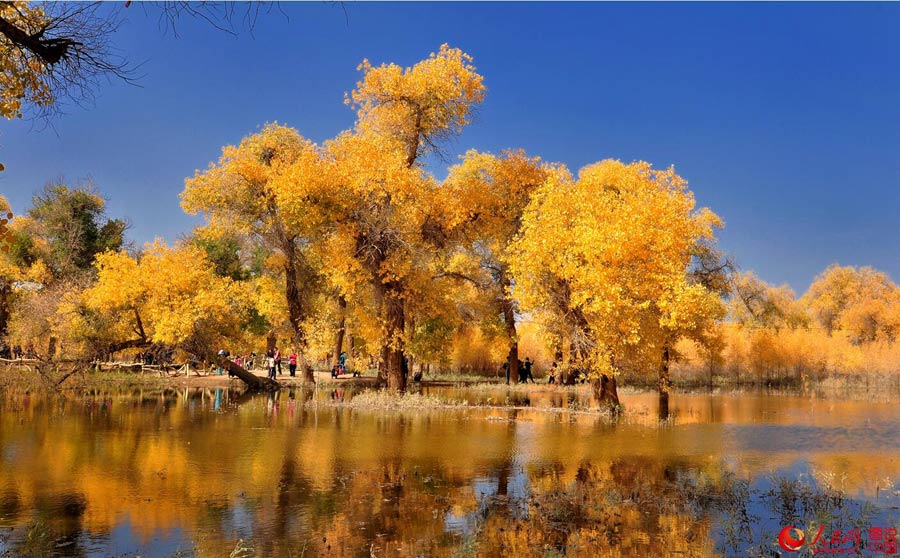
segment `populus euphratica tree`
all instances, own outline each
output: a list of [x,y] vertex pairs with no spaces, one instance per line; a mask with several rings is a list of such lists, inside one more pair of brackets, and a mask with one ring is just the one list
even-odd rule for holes
[[301,222],[312,210],[327,216],[316,242],[330,280],[346,297],[366,290],[379,323],[380,373],[391,390],[405,390],[407,370],[404,348],[408,306],[434,275],[429,268],[430,250],[445,237],[436,213],[437,181],[425,170],[424,157],[438,154],[443,141],[460,133],[469,120],[473,109],[484,97],[484,85],[469,56],[444,44],[437,53],[407,69],[391,63],[375,67],[365,60],[360,66],[363,76],[345,102],[357,109],[357,126],[323,145],[325,187],[316,189],[301,178],[306,172],[298,165],[279,182],[279,204],[286,209],[289,223]]
[[[559,335],[567,341],[570,364],[588,375],[601,405],[618,406],[616,377],[643,342],[658,345],[660,329],[677,330],[704,313],[709,300],[706,286],[688,279],[693,247],[702,240],[713,238],[713,229],[721,224],[719,218],[708,209],[695,209],[695,200],[686,183],[672,168],[657,171],[644,161],[627,164],[614,160],[605,160],[582,169],[576,181],[564,168],[556,169],[534,195],[523,217],[522,232],[511,247],[508,261],[523,308],[562,324]],[[658,346],[641,351],[659,357]]]
[[530,157],[522,150],[509,150],[497,155],[470,150],[460,163],[450,168],[449,174],[441,189],[441,198],[445,204],[445,227],[460,248],[448,262],[445,274],[471,283],[479,287],[494,303],[502,320],[508,348],[506,359],[511,382],[518,383],[518,335],[516,325],[517,305],[513,293],[512,279],[505,256],[510,244],[518,233],[521,226],[523,211],[530,201],[532,192],[547,179],[548,167],[536,157]]
[[[224,146],[219,161],[186,181],[182,196],[182,206],[189,214],[203,213],[208,221],[203,234],[209,236],[242,235],[248,237],[252,244],[275,255],[277,277],[282,283],[287,309],[286,320],[299,356],[305,381],[313,381],[311,364],[307,354],[308,336],[303,325],[310,315],[318,271],[309,257],[310,236],[322,211],[294,212],[289,224],[284,218],[286,210],[274,186],[287,171],[298,187],[321,192],[321,186],[311,184],[321,180],[318,148],[291,128],[271,123],[258,133],[245,137],[238,146]],[[277,317],[270,316],[276,329],[279,325]]]

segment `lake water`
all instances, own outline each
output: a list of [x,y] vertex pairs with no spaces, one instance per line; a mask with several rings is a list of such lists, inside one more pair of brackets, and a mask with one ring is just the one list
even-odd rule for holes
[[[517,408],[403,410],[398,412],[333,405],[353,398],[348,390],[285,391],[275,396],[242,394],[225,389],[45,396],[15,392],[0,394],[0,556],[143,557],[242,557],[591,556],[796,556],[812,554],[811,538],[822,524],[819,543],[840,529],[839,539],[860,528],[862,556],[876,556],[871,528],[896,529],[900,515],[900,405],[769,394],[672,394],[670,420],[658,421],[656,394],[622,394],[627,414],[615,422],[591,412],[588,391],[534,390],[431,388],[429,394]],[[804,529],[807,541],[799,553],[788,553],[778,546],[777,535],[788,524]],[[854,539],[836,544],[852,548]]]

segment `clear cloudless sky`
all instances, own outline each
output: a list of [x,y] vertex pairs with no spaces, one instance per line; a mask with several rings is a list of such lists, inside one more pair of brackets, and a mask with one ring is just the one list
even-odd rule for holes
[[185,177],[217,158],[222,148],[271,121],[289,124],[314,141],[324,140],[351,126],[355,116],[342,100],[358,79],[357,66],[362,59],[412,65],[446,42],[472,54],[489,92],[472,125],[450,146],[454,156],[470,148],[494,151],[513,146],[575,169],[602,158],[643,159],[659,167],[673,165],[689,181],[700,205],[709,206],[726,220],[720,243],[744,269],[753,269],[769,282],[788,283],[800,293],[829,263],[876,266],[900,281],[900,4],[650,3],[346,3],[343,7],[323,3],[294,3],[259,18],[254,32],[232,37],[199,20],[181,19],[177,36],[160,28],[157,12],[136,3],[126,10],[128,21],[113,39],[125,57],[140,63],[140,88],[116,82],[102,86],[94,103],[87,108],[70,107],[47,129],[28,122],[0,122],[0,159],[8,169],[0,175],[0,191],[20,213],[49,178],[93,179],[109,201],[109,214],[131,220],[130,236],[140,244],[157,236],[173,241],[200,221],[181,212],[178,197]]

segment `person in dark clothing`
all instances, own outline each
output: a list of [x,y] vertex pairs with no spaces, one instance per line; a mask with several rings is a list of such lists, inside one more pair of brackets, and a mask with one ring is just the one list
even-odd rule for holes
[[535,381],[532,372],[533,362],[529,359],[531,358],[527,356],[523,367],[524,371],[523,377],[522,379],[523,383],[527,383],[530,378],[532,384],[536,382]]
[[506,377],[506,384],[509,385],[510,383],[510,369],[508,361],[503,364],[502,368],[504,369]]
[[555,384],[557,379],[557,371],[558,365],[556,361],[554,361],[551,366],[548,376],[548,384]]

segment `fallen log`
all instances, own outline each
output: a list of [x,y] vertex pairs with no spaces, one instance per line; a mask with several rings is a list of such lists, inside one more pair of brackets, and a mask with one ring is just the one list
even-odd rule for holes
[[280,384],[271,378],[258,376],[231,361],[227,359],[216,357],[212,361],[222,368],[228,371],[229,374],[237,377],[246,383],[250,389],[254,390],[269,391],[276,391],[280,389]]

